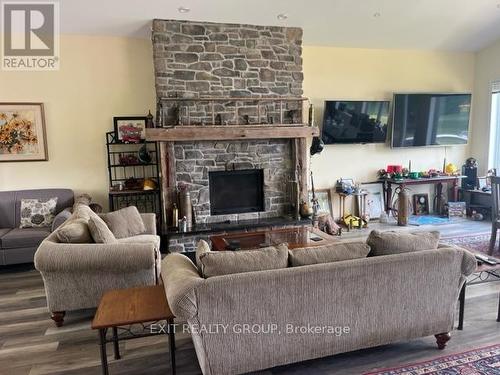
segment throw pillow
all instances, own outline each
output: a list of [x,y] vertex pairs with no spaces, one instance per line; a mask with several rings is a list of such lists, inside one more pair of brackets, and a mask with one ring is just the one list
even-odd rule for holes
[[130,206],[116,211],[101,215],[101,217],[107,225],[116,238],[124,238],[133,236],[144,233],[146,232],[146,228],[137,207],[134,206]]
[[20,228],[32,228],[49,227],[51,226],[55,216],[56,208],[58,197],[47,199],[22,199],[21,201]]
[[106,224],[95,212],[93,217],[92,215],[88,221],[88,225],[90,233],[93,239],[97,243],[112,243],[117,242],[116,238]]
[[366,242],[371,248],[370,256],[390,255],[395,254],[411,252],[423,250],[428,250],[437,249],[439,243],[440,235],[440,231],[426,231],[406,233],[392,231],[380,232],[382,231],[373,230],[370,234]]
[[61,243],[89,243],[93,242],[93,240],[88,227],[87,220],[83,219],[71,219],[61,226],[57,231],[57,237]]
[[361,258],[365,258],[370,251],[370,247],[364,243],[360,242],[354,242],[350,243],[336,243],[315,247],[293,249],[289,251],[289,259],[292,267],[341,261]]
[[230,251],[208,251],[200,254],[199,258],[201,265],[201,270],[202,276],[206,278],[231,274],[268,270],[276,269],[287,268],[288,258],[288,247],[284,244],[281,245],[252,250]]
[[72,218],[77,218],[82,219],[89,220],[93,213],[93,212],[88,205],[86,205],[79,203],[80,204],[75,204],[73,207],[73,214]]
[[195,256],[196,263],[197,267],[201,270],[201,265],[200,256],[203,254],[211,251],[209,244],[205,241],[204,240],[200,240],[197,244]]

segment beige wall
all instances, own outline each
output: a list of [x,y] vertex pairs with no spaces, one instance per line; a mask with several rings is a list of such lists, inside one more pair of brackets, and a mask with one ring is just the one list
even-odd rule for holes
[[89,192],[99,203],[106,203],[108,181],[106,163],[105,132],[113,129],[112,116],[117,115],[145,115],[149,109],[154,110],[155,100],[151,42],[143,40],[109,37],[63,36],[61,40],[61,70],[52,72],[10,72],[0,71],[0,101],[17,102],[43,102],[45,106],[49,157],[49,162],[32,162],[0,163],[0,190],[51,187],[67,187],[79,192]]
[[[452,53],[397,50],[355,49],[320,47],[305,47],[303,52],[304,64],[304,95],[310,98],[317,109],[316,118],[317,123],[321,124],[324,99],[334,99],[392,100],[392,92],[472,92],[474,81],[474,53]],[[402,149],[391,149],[389,145],[379,144],[369,145],[327,145],[322,153],[311,158],[316,188],[332,188],[339,177],[352,178],[357,182],[375,181],[377,170],[384,168],[389,164],[401,164],[405,166],[412,160],[412,170],[427,170],[431,168],[442,168],[444,158],[460,166],[469,154],[467,146]],[[415,192],[430,192],[429,187],[411,188]],[[334,213],[338,215],[336,208]]]
[[500,40],[489,47],[478,52],[476,56],[475,79],[475,84],[473,105],[474,109],[473,116],[473,129],[471,147],[471,155],[478,159],[481,174],[487,173],[488,165],[488,157],[490,137],[490,117],[491,95],[491,83],[500,80]]
[[[68,187],[80,192],[88,192],[99,202],[106,203],[108,187],[104,133],[112,129],[112,116],[117,115],[141,115],[154,108],[155,102],[151,41],[110,37],[63,36],[61,43],[61,70],[54,72],[0,72],[0,101],[39,101],[45,103],[49,152],[49,162],[0,163],[0,190],[40,187]],[[311,98],[317,109],[317,122],[321,120],[324,99],[390,99],[394,91],[472,91],[474,74],[474,55],[470,54],[382,50],[349,49],[305,46],[303,50],[305,79],[304,83],[305,95]],[[394,151],[383,145],[346,145],[342,146],[327,146],[322,154],[313,158],[312,163],[316,183],[319,188],[332,187],[339,177],[352,177],[359,181],[373,180],[377,170],[391,163],[407,163],[411,158],[415,170],[441,166],[445,153],[443,147]],[[449,160],[460,165],[468,154],[466,147],[448,147],[446,151]]]

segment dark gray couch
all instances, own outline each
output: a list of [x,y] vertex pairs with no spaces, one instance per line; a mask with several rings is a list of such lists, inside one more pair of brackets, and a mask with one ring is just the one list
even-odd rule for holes
[[[37,190],[6,191],[0,192],[0,266],[4,265],[33,262],[34,254],[40,243],[58,226],[63,223],[70,214],[69,209],[73,206],[74,200],[74,194],[72,190],[68,189],[39,189]],[[56,209],[56,218],[51,228],[19,228],[20,224],[20,211],[21,199],[25,198],[42,199],[47,199],[54,197],[58,197]]]

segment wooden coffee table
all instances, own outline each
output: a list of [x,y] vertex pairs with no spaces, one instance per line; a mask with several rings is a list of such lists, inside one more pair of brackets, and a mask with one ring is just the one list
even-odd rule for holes
[[[99,329],[100,349],[102,372],[105,375],[109,374],[106,349],[106,344],[112,342],[114,347],[114,357],[116,360],[120,359],[119,341],[150,336],[158,334],[159,333],[148,333],[140,334],[132,333],[129,327],[134,324],[152,323],[167,320],[167,330],[169,335],[170,355],[172,374],[175,374],[175,334],[174,317],[168,305],[163,284],[151,286],[115,290],[109,291],[103,295],[92,323],[92,329]],[[107,330],[112,327],[112,338],[107,339]],[[124,336],[121,336],[117,333],[119,328],[124,330]],[[142,328],[148,329],[148,326]]]
[[294,227],[281,229],[246,232],[231,233],[211,236],[210,239],[212,243],[212,250],[217,251],[231,250],[235,246],[238,250],[253,249],[268,246],[275,246],[283,243],[287,243],[289,249],[319,246],[334,242],[340,242],[340,240],[321,231],[315,228],[309,227]]

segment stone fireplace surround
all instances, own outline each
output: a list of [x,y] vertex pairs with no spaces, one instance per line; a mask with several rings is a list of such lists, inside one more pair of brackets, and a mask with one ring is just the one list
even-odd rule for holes
[[[195,220],[195,224],[268,218],[287,215],[291,213],[290,190],[290,181],[293,175],[291,140],[279,139],[277,140],[218,141],[177,142],[174,146],[175,156],[176,181],[179,186],[188,186],[192,198]],[[265,211],[257,213],[248,213],[210,216],[209,172],[216,171],[239,170],[243,169],[264,169],[264,201]]]
[[[298,28],[228,24],[167,20],[154,20],[152,35],[156,91],[159,102],[164,98],[219,98],[302,97],[302,30]],[[160,142],[162,165],[162,185],[165,217],[169,217],[172,199],[171,192],[175,188],[185,184],[192,197],[195,225],[202,225],[231,221],[277,218],[290,213],[293,199],[290,190],[290,180],[299,174],[298,178],[306,179],[308,175],[297,171],[297,147],[305,148],[305,139],[250,139],[199,140]],[[255,168],[264,170],[264,194],[265,212],[210,216],[210,209],[208,173],[212,171]],[[170,236],[169,251],[192,251],[198,238],[206,238],[206,234],[179,234]],[[259,121],[254,103],[240,103],[230,104],[238,107],[234,116],[228,116],[224,109],[218,108],[231,123],[242,124],[243,115],[249,115],[251,122]],[[201,102],[188,107],[191,123],[201,125],[209,121],[212,116],[208,105]],[[162,102],[165,113],[164,121],[168,126],[172,113],[171,102]],[[277,107],[265,108],[270,114]],[[308,192],[301,191],[302,196]]]

